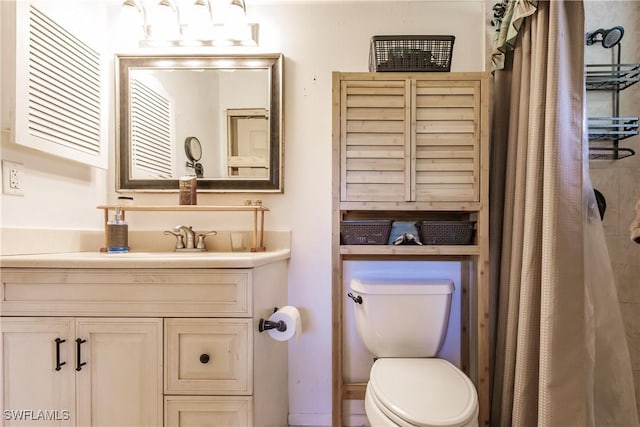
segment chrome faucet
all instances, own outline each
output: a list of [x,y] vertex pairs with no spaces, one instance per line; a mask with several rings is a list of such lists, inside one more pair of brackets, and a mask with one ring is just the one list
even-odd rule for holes
[[194,249],[195,247],[195,233],[192,228],[192,226],[191,226],[178,225],[174,227],[174,231],[177,233],[184,232],[184,234],[186,238],[186,244],[185,248],[188,249]]
[[[206,251],[205,238],[210,235],[216,235],[217,231],[212,231],[195,234],[197,233],[193,230],[191,226],[178,225],[174,227],[174,231],[164,230],[164,235],[173,235],[176,239],[176,244],[175,251]],[[186,238],[186,244],[184,243]]]

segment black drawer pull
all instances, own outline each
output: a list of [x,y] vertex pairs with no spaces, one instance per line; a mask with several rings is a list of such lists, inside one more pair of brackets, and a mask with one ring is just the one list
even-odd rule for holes
[[66,364],[66,362],[61,362],[60,359],[60,345],[66,341],[65,339],[57,338],[55,339],[56,347],[56,365],[55,369],[56,371],[60,371],[62,366]]
[[78,338],[74,341],[76,341],[76,371],[81,371],[82,367],[82,366],[86,365],[86,361],[81,363],[81,344],[86,342],[87,341],[80,338]]
[[210,356],[207,354],[205,353],[200,355],[199,359],[202,364],[207,364],[210,360]]

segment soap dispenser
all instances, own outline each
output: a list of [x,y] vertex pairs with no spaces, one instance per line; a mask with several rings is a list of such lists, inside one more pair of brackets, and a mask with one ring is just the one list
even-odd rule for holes
[[122,218],[121,206],[116,206],[114,219],[107,222],[107,253],[123,253],[129,251],[128,242],[128,225]]

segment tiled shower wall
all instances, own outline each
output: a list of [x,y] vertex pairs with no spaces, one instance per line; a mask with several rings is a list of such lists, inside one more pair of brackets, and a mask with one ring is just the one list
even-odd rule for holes
[[[621,147],[627,147],[636,151],[637,155],[616,161],[600,160],[590,160],[590,174],[594,188],[598,189],[606,198],[607,206],[603,223],[617,286],[620,305],[624,321],[634,374],[637,401],[640,413],[640,245],[630,241],[630,225],[635,216],[635,205],[640,199],[640,136],[635,136],[619,142]],[[585,30],[589,32],[602,28],[607,29],[619,25],[624,27],[624,36],[621,43],[622,63],[640,63],[640,1],[585,1]],[[620,115],[638,117],[640,113],[640,82],[620,93]],[[611,116],[611,94],[602,94],[590,92],[586,95],[588,116]],[[606,49],[599,45],[585,46],[586,63],[608,63],[615,59],[617,48]]]

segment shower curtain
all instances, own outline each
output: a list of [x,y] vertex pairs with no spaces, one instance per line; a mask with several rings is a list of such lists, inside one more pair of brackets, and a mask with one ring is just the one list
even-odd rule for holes
[[632,427],[638,425],[631,366],[610,262],[588,172],[588,155],[584,124],[584,14],[582,1],[518,1],[509,2],[501,30],[512,28],[508,38],[515,48],[497,56],[504,69],[495,71],[492,116],[491,201],[491,224],[490,235],[492,300],[494,332],[491,426],[597,427],[608,426]]

